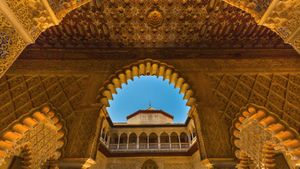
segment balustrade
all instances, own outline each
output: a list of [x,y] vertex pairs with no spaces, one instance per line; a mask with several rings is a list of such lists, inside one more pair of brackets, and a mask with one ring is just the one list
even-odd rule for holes
[[122,143],[118,144],[112,144],[106,145],[110,151],[148,151],[154,150],[165,151],[185,151],[189,149],[192,145],[193,144],[187,143],[142,143],[138,144],[134,143],[127,144]]
[[139,137],[129,137],[129,135],[123,135],[122,140],[120,134],[119,136],[115,134],[113,138],[112,136],[109,141],[101,137],[100,142],[111,151],[187,151],[190,147],[196,143],[197,139],[197,137],[190,138],[189,136],[186,140],[184,137],[179,137],[179,135],[177,140],[174,136],[172,140],[170,136],[168,137],[163,137],[165,138],[158,137],[155,139],[149,139],[149,136],[145,135],[143,139]]

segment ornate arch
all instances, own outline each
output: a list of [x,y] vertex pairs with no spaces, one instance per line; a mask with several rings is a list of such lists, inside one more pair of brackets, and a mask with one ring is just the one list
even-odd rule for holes
[[[0,2],[0,19],[1,23],[0,26],[1,30],[0,39],[1,42],[0,47],[0,77],[2,77],[6,71],[12,64],[24,49],[28,45],[34,42],[41,32],[54,25],[59,24],[65,15],[71,11],[92,0],[44,0],[40,1],[36,0],[4,0]],[[251,14],[255,18],[257,23],[265,26],[278,33],[285,42],[290,44],[300,53],[300,7],[300,1],[290,0],[283,1],[275,0],[258,1],[246,0],[242,1],[238,0],[223,0],[226,2]],[[212,4],[216,2],[212,0]]]
[[250,104],[245,107],[241,109],[234,120],[232,126],[230,130],[231,134],[231,141],[234,146],[235,156],[241,160],[239,166],[241,168],[247,167],[249,159],[253,160],[257,164],[261,164],[269,168],[273,168],[275,165],[275,161],[273,157],[276,151],[282,152],[285,156],[290,166],[294,168],[300,164],[300,140],[299,133],[288,125],[288,124],[279,118],[276,114],[271,112],[265,108],[252,104]]
[[192,107],[196,103],[196,99],[193,96],[194,92],[191,87],[177,70],[172,66],[161,62],[156,60],[148,59],[144,59],[146,60],[141,60],[124,67],[111,76],[109,78],[105,83],[101,89],[100,88],[98,98],[101,103],[109,107],[109,103],[108,101],[113,99],[113,94],[117,93],[116,89],[121,87],[122,84],[127,83],[127,81],[136,77],[148,75],[152,76],[163,77],[164,80],[168,79],[175,87],[180,89],[180,93],[184,95],[184,97],[187,101],[187,105]]
[[39,108],[35,109],[24,115],[15,121],[10,124],[7,128],[0,132],[0,166],[5,163],[5,160],[17,154],[22,151],[23,152],[24,166],[26,168],[37,169],[48,160],[58,160],[62,156],[64,147],[66,144],[66,133],[65,124],[60,115],[50,105],[46,105]]

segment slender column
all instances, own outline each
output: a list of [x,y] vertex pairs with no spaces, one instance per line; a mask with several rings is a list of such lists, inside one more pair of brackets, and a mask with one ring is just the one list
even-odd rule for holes
[[192,143],[191,139],[191,135],[188,134],[188,141],[190,147]]
[[139,149],[139,136],[137,136],[137,143],[136,148]]
[[149,135],[147,135],[147,149],[149,149]]
[[120,141],[120,135],[118,135],[118,140],[117,149],[119,149]]
[[181,144],[180,135],[178,135],[179,147],[181,150]]
[[158,136],[158,149],[162,148],[161,147],[160,142],[160,136]]
[[168,134],[169,138],[169,148],[171,149],[172,148],[171,144],[172,144],[171,140],[171,136],[169,135]]
[[129,146],[129,135],[127,133],[127,145],[126,147],[128,150]]

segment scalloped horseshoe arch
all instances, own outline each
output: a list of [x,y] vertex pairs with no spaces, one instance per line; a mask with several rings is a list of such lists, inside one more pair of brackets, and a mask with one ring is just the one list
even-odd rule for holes
[[38,169],[48,160],[58,160],[62,156],[64,145],[66,145],[66,133],[64,121],[62,121],[60,116],[50,105],[46,105],[36,109],[35,109],[24,115],[11,124],[5,129],[0,133],[0,166],[5,163],[6,159],[10,158],[22,152],[23,158],[23,164],[22,168]]
[[[288,124],[279,118],[276,114],[271,112],[265,108],[252,104],[250,104],[243,108],[233,121],[232,126],[230,130],[231,134],[231,141],[234,146],[235,156],[241,160],[247,156],[253,160],[257,162],[257,161],[262,162],[259,157],[265,158],[265,166],[272,168],[276,165],[274,160],[267,160],[266,157],[272,157],[274,153],[274,149],[276,151],[282,152],[289,163],[290,167],[294,168],[299,167],[300,161],[300,140],[299,133],[288,125]],[[242,161],[239,165],[240,168],[244,168],[247,167]]]
[[170,83],[174,84],[175,87],[180,89],[180,93],[184,95],[184,97],[187,101],[187,106],[191,107],[196,104],[196,100],[193,96],[194,93],[190,86],[185,80],[179,72],[172,66],[161,62],[156,60],[148,59],[144,59],[146,60],[141,60],[124,67],[113,75],[109,77],[109,80],[105,82],[104,87],[99,90],[99,94],[97,98],[103,105],[109,106],[109,100],[113,100],[113,94],[117,94],[116,89],[121,87],[122,84],[127,83],[128,80],[133,80],[134,77],[145,76],[152,76],[163,77],[164,80],[168,79]]

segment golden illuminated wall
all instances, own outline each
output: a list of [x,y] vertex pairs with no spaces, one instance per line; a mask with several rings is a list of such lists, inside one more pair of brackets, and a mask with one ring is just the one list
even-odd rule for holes
[[150,159],[152,160],[158,165],[159,169],[209,169],[209,167],[204,163],[200,161],[199,157],[200,156],[196,153],[191,156],[156,156],[134,157],[111,157],[107,158],[100,152],[98,152],[97,157],[97,161],[96,159],[97,164],[92,167],[91,169],[141,169],[143,165],[143,163]]

